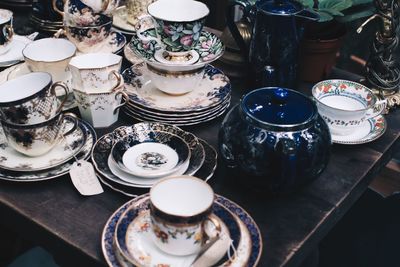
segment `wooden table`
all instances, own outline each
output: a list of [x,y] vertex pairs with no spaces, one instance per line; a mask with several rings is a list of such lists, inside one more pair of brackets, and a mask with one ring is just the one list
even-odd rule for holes
[[[385,165],[391,158],[400,145],[400,112],[394,112],[386,116],[389,126],[386,132],[380,139],[368,144],[352,146],[333,145],[331,159],[326,169],[318,179],[294,194],[272,199],[244,187],[228,176],[221,162],[215,175],[210,182],[216,193],[223,195],[238,203],[250,213],[258,224],[262,233],[264,246],[259,266],[297,266],[317,247],[319,243],[367,188],[371,180]],[[28,184],[0,181],[0,223],[8,227],[45,248],[55,255],[56,261],[63,266],[96,266],[105,264],[101,249],[100,237],[104,225],[110,215],[121,205],[128,200],[128,198],[105,187],[105,193],[95,196],[83,197],[75,190],[68,175],[52,180]],[[191,127],[185,128],[217,147],[217,134],[222,117],[211,122]],[[237,102],[239,98],[246,90],[245,81],[233,80],[233,103]],[[347,73],[336,71],[335,76],[345,78],[358,78]],[[135,123],[127,117],[121,116],[118,125]],[[99,137],[111,129],[103,129],[98,131]],[[310,86],[305,85],[301,89],[308,90]]]

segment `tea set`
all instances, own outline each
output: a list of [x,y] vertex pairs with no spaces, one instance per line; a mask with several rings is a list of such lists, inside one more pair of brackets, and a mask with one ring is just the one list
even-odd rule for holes
[[[217,151],[205,141],[178,127],[203,123],[225,114],[230,105],[232,88],[229,77],[210,64],[224,54],[225,47],[220,38],[203,27],[210,10],[204,3],[193,0],[126,1],[126,6],[118,7],[119,0],[65,0],[61,10],[53,0],[54,9],[63,16],[63,27],[55,37],[26,42],[21,49],[16,49],[18,37],[12,31],[12,12],[0,9],[0,57],[20,53],[24,62],[0,72],[0,179],[23,182],[31,182],[51,179],[67,174],[74,162],[91,158],[98,179],[110,189],[134,198],[116,210],[106,223],[101,238],[103,254],[109,266],[210,266],[215,264],[227,266],[255,266],[259,261],[262,249],[262,237],[257,225],[248,213],[235,203],[215,193],[208,183],[217,168]],[[352,145],[370,142],[384,134],[387,124],[382,114],[387,103],[377,98],[369,88],[354,82],[343,80],[326,80],[313,85],[312,98],[284,86],[264,87],[250,91],[226,115],[219,130],[219,148],[224,164],[236,175],[245,177],[251,186],[273,193],[291,192],[317,178],[329,163],[331,143]],[[276,41],[258,41],[269,28],[260,21],[270,21],[273,25],[289,23],[294,27],[287,38],[296,38],[293,20],[297,17],[314,20],[317,15],[290,1],[269,13],[277,1],[258,1],[255,7],[260,26],[253,33],[249,58],[253,60],[254,66],[265,65],[268,55],[261,55],[258,45],[271,45],[272,51],[280,51]],[[95,128],[109,127],[118,121],[120,108],[128,116],[140,122],[111,130],[97,139]],[[123,49],[126,60],[134,64],[121,72],[122,57],[116,54]],[[66,111],[73,103],[78,107],[82,119]],[[133,36],[129,43],[121,32],[114,30],[112,25]],[[137,196],[137,188],[150,189],[148,194]],[[288,72],[288,85],[296,74]],[[234,0],[227,17],[235,5],[244,5]],[[283,82],[283,68],[278,68]],[[291,13],[280,12],[293,7]],[[247,7],[244,15],[252,16]],[[287,67],[295,69],[291,60]]]

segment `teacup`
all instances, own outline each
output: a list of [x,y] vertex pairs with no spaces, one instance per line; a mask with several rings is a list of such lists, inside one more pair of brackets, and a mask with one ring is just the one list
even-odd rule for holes
[[[197,44],[206,19],[209,13],[209,9],[205,4],[198,1],[190,0],[183,1],[179,0],[158,0],[148,6],[148,15],[141,16],[137,25],[137,34],[138,38],[145,42],[155,40],[168,51],[177,52],[192,50],[195,45]],[[154,36],[153,31],[154,27],[156,30],[156,36]]]
[[67,82],[70,78],[70,74],[68,71],[68,64],[71,59],[76,53],[76,46],[71,42],[65,39],[47,38],[43,38],[35,41],[29,44],[23,49],[22,53],[24,57],[26,63],[29,69],[34,72],[47,72],[51,74],[54,81],[62,81]]
[[114,9],[118,6],[120,0],[63,0],[63,8],[60,9],[57,4],[57,0],[52,0],[53,9],[63,17],[64,24],[67,26],[85,26],[98,25],[99,20],[102,15],[110,15]]
[[164,179],[154,184],[150,191],[150,213],[152,234],[152,238],[156,246],[163,251],[167,253],[180,256],[193,254],[199,252],[210,237],[205,232],[204,224],[208,221],[214,224],[217,237],[221,230],[220,224],[212,214],[212,207],[214,200],[214,193],[211,187],[204,181],[194,177],[188,176],[177,176]]
[[[1,119],[9,123],[20,124],[36,124],[44,122],[52,118],[59,113],[68,97],[68,88],[64,83],[60,82],[52,83],[52,79],[50,74],[45,72],[33,72],[5,82],[0,85],[0,111]],[[57,87],[61,87],[65,92],[61,103],[57,98],[55,91]]]
[[[41,123],[27,125],[15,124],[4,121],[1,121],[4,133],[10,146],[12,146],[17,151],[27,156],[33,157],[42,155],[48,152],[66,136],[74,132],[77,126],[77,117],[71,113],[60,113],[50,119]],[[65,121],[67,117],[74,122],[73,127],[64,131]]]
[[196,89],[201,81],[204,74],[204,67],[197,68],[186,70],[173,70],[166,66],[164,68],[160,68],[149,63],[148,62],[147,67],[151,81],[159,90],[171,95],[182,95],[190,92]]
[[0,9],[0,55],[6,53],[10,48],[10,44],[12,40],[14,32],[13,31],[13,13],[9,10],[4,9]]
[[112,24],[112,19],[102,14],[100,18],[97,25],[83,26],[71,26],[65,25],[63,32],[70,41],[75,44],[75,45],[80,52],[87,53],[98,51],[105,45],[108,37],[110,36]]
[[380,115],[386,107],[386,100],[378,100],[372,91],[363,85],[355,82],[344,80],[327,80],[317,83],[312,89],[312,93],[317,103],[318,111],[327,123],[332,133],[338,135],[346,135],[352,132],[364,122],[370,118]]
[[[122,86],[121,89],[110,92],[100,93],[88,93],[82,92],[78,90],[73,90],[76,102],[77,102],[79,109],[81,115],[84,120],[87,121],[95,127],[107,127],[115,123],[118,119],[119,109],[123,106],[129,101],[129,97],[126,93],[122,91]],[[120,101],[123,100],[123,103]]]
[[122,57],[111,53],[90,53],[74,57],[70,62],[69,66],[72,76],[72,84],[73,88],[86,93],[103,93],[112,91],[117,88],[121,87],[123,83],[123,78],[119,73],[122,62]]
[[147,9],[148,5],[149,5],[155,1],[156,0],[140,0],[142,1],[134,0],[127,0],[125,4],[126,8],[127,16],[126,15],[127,20],[130,24],[135,25],[138,23],[138,18],[143,15],[147,15]]

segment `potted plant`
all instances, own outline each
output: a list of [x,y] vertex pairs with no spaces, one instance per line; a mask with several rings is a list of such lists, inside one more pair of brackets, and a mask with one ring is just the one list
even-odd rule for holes
[[305,25],[304,36],[300,47],[299,70],[300,77],[303,81],[314,82],[320,81],[328,76],[336,60],[336,55],[340,48],[344,37],[346,33],[346,24],[360,18],[372,15],[375,10],[371,0],[296,0],[305,6],[314,10],[321,16],[319,22],[311,22]]

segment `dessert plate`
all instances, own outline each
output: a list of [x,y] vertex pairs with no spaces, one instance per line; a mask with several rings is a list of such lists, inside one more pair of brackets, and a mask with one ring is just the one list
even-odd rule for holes
[[[32,42],[32,39],[29,38],[25,36],[15,35],[14,35],[12,40],[10,44],[10,49],[5,53],[0,55],[0,67],[8,67],[16,64],[21,61],[24,61],[24,58],[22,52],[26,45]],[[37,33],[36,35],[33,36],[33,38],[36,37]]]
[[168,176],[181,169],[182,165],[189,162],[190,156],[190,150],[186,142],[178,136],[167,132],[163,132],[155,130],[151,130],[144,132],[134,132],[116,140],[111,150],[111,158],[116,164],[118,168],[124,172],[137,177],[148,178],[158,178]]
[[[80,127],[79,127],[71,134],[66,136],[47,153],[43,155],[35,157],[28,157],[16,151],[16,150],[9,146],[6,138],[2,129],[0,127],[0,168],[15,171],[29,172],[42,170],[56,167],[67,161],[80,152],[86,141],[87,136],[85,131]],[[64,131],[66,131],[73,126],[73,123],[67,116]]]
[[[232,215],[226,215],[227,217],[222,219],[231,232],[229,234],[233,240],[240,235],[240,239],[236,256],[225,266],[255,266],[258,264],[262,250],[262,243],[261,234],[256,224],[246,211],[235,203],[221,196],[217,195],[216,196],[215,206],[221,209],[219,211],[225,210],[233,214],[234,221],[232,221]],[[126,203],[114,212],[106,223],[102,233],[101,241],[102,251],[108,265],[112,267],[127,267],[132,265],[127,262],[115,246],[114,241],[114,237],[116,233],[116,227],[118,222],[121,218],[122,214],[128,210],[133,209],[136,207],[141,207],[144,209],[147,203],[149,196],[148,194],[144,194]],[[239,233],[234,233],[233,230],[235,225],[239,225]]]
[[[32,182],[46,180],[55,178],[63,175],[69,172],[70,167],[76,161],[72,159],[64,163],[63,163],[55,168],[45,170],[28,172],[20,172],[0,169],[0,180],[5,180],[19,182]],[[78,127],[87,135],[86,141],[79,152],[74,156],[79,160],[85,160],[89,158],[93,146],[96,141],[96,134],[92,126],[86,122],[82,120],[78,120]]]
[[[165,253],[158,249],[152,240],[150,211],[149,208],[149,198],[144,198],[140,205],[132,207],[122,214],[117,224],[115,234],[116,248],[122,253],[123,257],[127,259],[132,263],[141,266],[158,266],[162,265],[177,266],[190,266],[198,254],[183,256],[176,256]],[[226,255],[231,243],[235,249],[230,251],[230,255],[234,255],[234,251],[239,249],[241,239],[245,239],[250,240],[247,232],[245,237],[241,238],[241,233],[239,224],[234,215],[216,202],[213,206],[213,217],[218,221],[221,226],[220,238],[217,242],[218,249],[214,249],[211,258],[207,257],[207,264],[203,262],[203,266],[211,266],[217,263]],[[207,223],[205,225],[208,236],[215,236],[215,228]],[[166,240],[173,238],[170,233],[163,233]],[[226,257],[222,260],[223,264],[230,260]]]
[[387,127],[387,123],[382,114],[377,116],[369,119],[365,121],[350,134],[348,135],[331,135],[333,143],[354,145],[357,144],[362,144],[374,141],[383,135]]
[[129,68],[122,73],[125,83],[125,89],[128,94],[133,105],[137,105],[147,110],[169,113],[182,113],[199,112],[221,105],[231,94],[231,85],[228,77],[219,70],[210,65],[205,66],[204,75],[198,87],[194,90],[186,94],[178,96],[170,96],[157,89],[152,83],[148,73],[148,70],[145,64],[140,64]]

